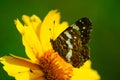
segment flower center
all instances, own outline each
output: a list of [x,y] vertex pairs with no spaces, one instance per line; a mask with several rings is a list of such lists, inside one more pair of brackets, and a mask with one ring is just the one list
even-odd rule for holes
[[53,51],[54,50],[50,50],[50,51],[45,52],[43,56],[42,57],[41,56],[39,60],[40,62],[41,69],[44,73],[44,77],[47,79],[45,80],[70,80],[72,76],[73,70],[72,64],[71,66],[70,64],[65,62],[59,55],[58,53]]

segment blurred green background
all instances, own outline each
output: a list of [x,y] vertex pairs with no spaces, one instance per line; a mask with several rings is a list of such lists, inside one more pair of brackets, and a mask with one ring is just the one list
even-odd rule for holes
[[[81,17],[85,17],[85,16],[90,18],[93,24],[93,31],[91,36],[91,40],[89,44],[91,51],[91,53],[92,67],[97,70],[101,76],[101,80],[119,80],[120,70],[120,44],[120,0],[4,0],[0,1],[0,57],[11,53],[18,56],[26,57],[22,43],[21,38],[21,36],[17,30],[14,24],[14,20],[18,17],[21,21],[21,17],[24,13],[25,14],[30,16],[34,14],[38,15],[42,20],[46,14],[52,9],[58,9],[61,13],[61,20],[64,21],[68,21],[70,25],[71,24]],[[0,64],[0,80],[14,80],[14,78],[8,76],[6,72],[2,69],[3,64]]]

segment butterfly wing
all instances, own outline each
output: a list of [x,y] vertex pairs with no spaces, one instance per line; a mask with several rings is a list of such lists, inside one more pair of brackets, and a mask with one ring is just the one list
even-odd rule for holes
[[78,20],[73,24],[70,26],[59,35],[56,40],[51,40],[51,44],[52,44],[54,50],[58,52],[61,57],[66,61],[70,63],[75,67],[81,67],[79,66],[83,65],[84,62],[89,59],[90,55],[89,53],[89,49],[87,44],[89,40],[90,36],[90,34],[92,27],[90,26],[92,26],[90,21],[89,19],[85,17],[86,18],[82,18]]

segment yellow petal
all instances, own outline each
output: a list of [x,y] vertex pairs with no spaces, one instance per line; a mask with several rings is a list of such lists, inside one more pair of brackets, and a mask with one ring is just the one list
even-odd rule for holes
[[8,72],[7,73],[11,76],[15,77],[16,80],[38,80],[39,77],[39,80],[43,80],[43,73],[40,69],[38,65],[31,62],[30,61],[23,58],[18,57],[14,56],[5,56],[0,58],[0,62],[4,64],[4,67],[2,68],[6,69],[4,70]]
[[91,63],[92,62],[89,61],[85,62],[85,64],[80,68],[74,68],[73,75],[71,80],[100,80],[100,77],[96,70],[93,70],[91,67]]
[[58,14],[57,10],[51,10],[47,15],[43,21],[43,22],[40,29],[40,38],[42,45],[42,46],[45,52],[46,51],[47,51],[53,47],[50,45],[50,39],[52,39],[52,35],[55,33],[53,33],[54,29],[53,31],[55,24],[53,23],[57,22],[55,23],[59,23],[60,17],[59,12]]
[[33,14],[30,18],[31,23],[35,31],[37,30],[37,27],[41,27],[39,25],[41,24],[41,20],[38,16],[34,15]]
[[53,38],[51,39],[55,40],[63,31],[69,27],[67,22],[62,22],[62,23],[54,28],[54,31]]
[[43,22],[40,28],[40,38],[42,45],[42,46],[44,50],[44,52],[50,50],[52,47],[50,43],[50,39],[56,40],[55,39],[68,27],[68,23],[67,22],[63,22],[61,25],[60,20],[60,13],[56,11],[58,10],[51,10],[47,15],[43,21]]
[[[31,59],[31,60],[36,61],[35,57],[36,59],[36,55],[37,57],[41,56],[43,52],[42,49],[41,44],[32,26],[30,22],[29,21],[27,16],[25,16],[23,17],[28,19],[24,19],[24,22],[28,25],[23,27],[24,26],[20,26],[22,25],[19,20],[16,20],[15,22],[16,26],[20,33],[22,33],[22,36],[23,44],[25,47],[27,56]],[[31,51],[28,51],[29,50]]]
[[[42,55],[43,53],[42,47],[40,42],[37,36],[31,27],[27,26],[29,27],[25,27],[25,33],[22,37],[23,43],[26,49],[26,47],[29,47],[29,50],[30,48],[36,58]],[[28,56],[32,56],[30,58],[34,55],[29,54],[31,53],[26,52]]]
[[25,25],[29,25],[29,26],[33,27],[34,31],[36,32],[37,27],[40,27],[38,25],[42,24],[41,23],[41,19],[35,15],[33,15],[30,17],[26,15],[23,15],[22,18],[23,22],[24,20]]
[[34,50],[32,50],[29,46],[25,46],[25,51],[27,55],[33,62],[38,63],[39,63],[39,60],[37,59],[37,55],[35,55]]
[[15,23],[16,27],[21,34],[24,34],[24,28],[20,21],[18,20],[19,19],[15,20]]
[[30,17],[26,15],[23,15],[22,18],[23,22],[24,20],[25,25],[30,25],[28,26],[32,25],[30,19]]

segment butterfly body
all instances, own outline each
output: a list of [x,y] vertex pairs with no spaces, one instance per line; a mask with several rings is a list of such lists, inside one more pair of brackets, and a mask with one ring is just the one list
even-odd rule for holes
[[83,65],[85,61],[89,59],[90,58],[90,54],[89,49],[87,44],[88,44],[90,36],[90,34],[92,27],[91,27],[92,25],[88,18],[82,18],[80,19],[70,26],[59,35],[56,40],[51,40],[51,44],[52,44],[54,50],[57,51],[62,58],[69,63],[70,63],[75,67],[79,67]]

